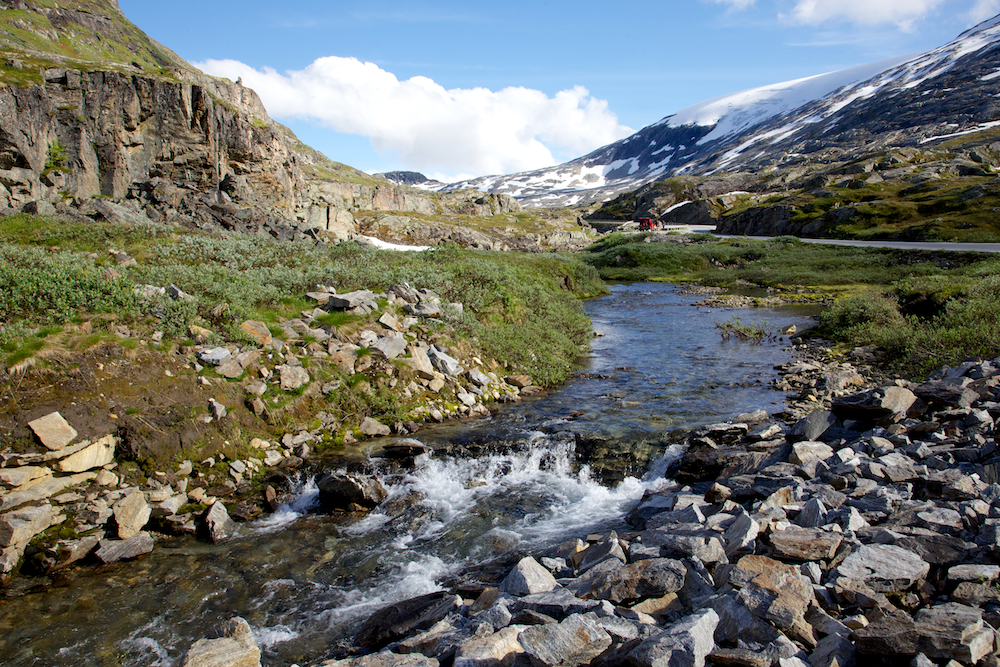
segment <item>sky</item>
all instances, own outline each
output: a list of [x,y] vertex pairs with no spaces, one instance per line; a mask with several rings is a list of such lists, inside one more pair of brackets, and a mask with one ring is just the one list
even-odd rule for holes
[[530,170],[563,163],[622,138],[688,106],[743,89],[811,76],[941,46],[981,21],[1000,13],[1000,0],[603,0],[510,0],[482,3],[441,0],[388,1],[382,0],[194,0],[118,0],[123,13],[138,27],[207,73],[237,80],[258,92],[272,118],[290,127],[301,140],[334,160],[371,173],[410,169],[444,181]]

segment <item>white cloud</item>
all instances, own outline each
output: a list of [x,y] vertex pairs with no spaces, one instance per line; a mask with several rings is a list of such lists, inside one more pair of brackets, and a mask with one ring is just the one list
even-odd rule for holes
[[790,14],[781,14],[781,18],[790,22],[811,25],[840,20],[863,25],[894,24],[904,31],[912,30],[914,22],[924,17],[944,2],[944,0],[797,0]]
[[969,22],[974,25],[1000,14],[1000,0],[977,0],[974,6],[966,15]]
[[274,117],[312,119],[338,132],[365,135],[380,154],[395,153],[407,168],[427,172],[495,174],[528,170],[556,164],[552,151],[581,155],[635,132],[621,125],[604,100],[594,99],[585,88],[578,86],[550,97],[540,91],[517,87],[493,91],[483,88],[447,90],[433,80],[419,76],[403,81],[376,65],[352,58],[324,57],[302,70],[280,73],[270,68],[259,70],[234,60],[212,60],[195,64],[208,74],[241,80],[260,95],[269,113]]
[[742,10],[754,5],[757,0],[708,0],[717,4],[724,4],[735,10]]

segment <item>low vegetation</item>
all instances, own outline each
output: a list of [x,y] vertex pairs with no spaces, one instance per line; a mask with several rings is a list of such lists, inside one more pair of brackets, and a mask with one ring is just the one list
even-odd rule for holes
[[[580,308],[578,298],[604,291],[596,270],[574,259],[552,255],[499,254],[464,250],[451,244],[427,253],[397,253],[373,250],[350,243],[327,247],[313,243],[280,243],[256,237],[221,237],[151,226],[139,228],[20,215],[0,220],[0,296],[0,343],[6,348],[23,350],[22,340],[43,328],[90,321],[161,329],[169,337],[184,339],[188,325],[205,321],[230,340],[240,340],[239,323],[250,318],[275,324],[313,306],[302,296],[319,284],[331,285],[341,292],[364,288],[379,291],[402,281],[437,292],[445,301],[465,304],[455,321],[458,332],[477,342],[483,353],[546,385],[564,380],[588,339],[590,323]],[[135,287],[143,285],[176,286],[196,299],[188,301],[157,297],[152,304],[136,295]],[[112,251],[135,258],[135,265],[119,266]]]
[[[655,280],[696,283],[731,288],[767,290],[795,301],[834,302],[823,314],[819,334],[850,346],[874,346],[891,366],[918,376],[944,364],[954,364],[970,356],[993,358],[1000,353],[1000,258],[976,253],[943,253],[829,246],[805,243],[788,236],[765,241],[716,239],[710,236],[672,237],[617,234],[609,235],[590,248],[584,257],[609,281]],[[734,325],[726,331],[735,336],[740,328]]]

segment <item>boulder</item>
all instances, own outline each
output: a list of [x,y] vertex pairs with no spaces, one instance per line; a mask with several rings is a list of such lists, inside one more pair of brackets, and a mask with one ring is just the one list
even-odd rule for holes
[[780,628],[791,628],[797,625],[804,625],[804,614],[813,598],[812,589],[802,578],[797,568],[763,556],[749,555],[742,558],[730,573],[729,583],[739,590],[739,598],[745,607],[757,616],[769,621]]
[[401,333],[393,331],[384,336],[380,336],[370,347],[373,355],[387,359],[395,359],[404,353],[407,347],[407,341]]
[[558,585],[552,574],[531,557],[529,556],[522,559],[499,585],[499,591],[518,597],[551,591]]
[[917,400],[917,395],[905,388],[892,385],[836,398],[832,402],[831,411],[841,419],[877,420],[892,415],[905,415]]
[[787,438],[791,441],[815,441],[830,429],[841,426],[840,421],[834,413],[826,410],[815,410],[807,416],[799,420],[788,433]]
[[518,641],[534,667],[575,667],[589,663],[612,645],[612,637],[601,626],[595,613],[571,615],[560,623],[533,626],[523,631],[518,635]]
[[938,408],[944,407],[951,408],[965,408],[970,406],[980,397],[976,392],[959,383],[947,380],[932,380],[917,386],[914,391],[915,395],[933,407]]
[[280,386],[283,391],[291,391],[296,390],[309,383],[310,377],[305,369],[300,366],[293,366],[285,364],[278,366],[275,370],[279,373],[280,379]]
[[266,347],[272,344],[273,336],[265,323],[258,321],[248,321],[243,322],[240,326],[241,330],[253,339],[256,343],[262,347]]
[[355,638],[357,645],[365,648],[379,649],[410,634],[416,630],[426,630],[455,610],[461,605],[461,599],[444,591],[439,591],[394,603],[382,608],[371,615],[358,632]]
[[101,540],[98,544],[98,548],[94,555],[105,564],[121,560],[130,559],[149,553],[153,550],[154,542],[151,535],[146,532],[141,532],[125,540]]
[[627,601],[631,601],[649,597],[661,597],[681,590],[684,586],[686,571],[684,564],[677,560],[662,558],[656,558],[640,561],[626,566],[620,567],[602,575],[593,583],[589,597],[609,600],[617,605]]
[[836,570],[836,576],[862,581],[876,591],[882,593],[899,593],[925,578],[929,571],[929,564],[910,550],[894,545],[874,544],[860,546],[852,552]]
[[628,654],[629,662],[636,667],[669,667],[680,666],[703,667],[707,656],[715,647],[714,634],[719,622],[719,616],[713,609],[707,609],[695,613],[670,626],[665,630],[644,640]]
[[195,642],[180,662],[180,667],[260,667],[260,652],[249,625],[243,618],[235,617],[224,622],[217,626],[204,638]]
[[993,651],[995,636],[993,629],[983,624],[982,611],[978,608],[955,603],[947,603],[921,609],[914,617],[916,629],[919,636],[918,649],[928,657],[958,661],[964,664],[974,664]]
[[43,417],[30,421],[28,425],[41,443],[50,450],[55,451],[62,449],[76,438],[78,434],[76,430],[68,424],[59,412],[53,412]]
[[462,373],[462,368],[458,360],[440,351],[435,347],[431,347],[428,353],[428,357],[432,364],[437,370],[446,375],[457,376]]
[[386,436],[391,434],[391,429],[387,426],[370,417],[366,417],[362,421],[358,429],[365,435],[371,437]]
[[120,539],[126,540],[139,534],[150,518],[151,510],[147,503],[143,494],[139,489],[133,489],[115,503],[112,508],[117,528],[117,534]]
[[116,445],[116,438],[109,434],[78,451],[58,461],[56,467],[60,472],[69,473],[78,473],[101,467],[113,462]]
[[7,548],[11,547],[23,549],[33,538],[50,527],[56,513],[51,505],[45,504],[40,506],[21,509],[0,515],[0,548]]
[[455,656],[454,667],[511,667],[519,653],[523,653],[523,648],[518,641],[519,629],[515,626],[503,629],[490,635],[479,637],[474,637],[459,646]]
[[216,501],[204,514],[203,519],[207,535],[210,541],[214,543],[221,542],[231,537],[236,529],[236,524],[229,515],[224,504],[220,501]]
[[316,481],[319,492],[318,496],[321,506],[328,511],[334,510],[341,511],[352,511],[360,509],[371,509],[379,505],[388,496],[388,492],[378,479],[371,477],[351,473],[329,472],[319,476]]
[[829,532],[816,528],[793,528],[770,533],[769,539],[776,556],[783,559],[806,562],[832,559],[843,540],[843,536],[837,533]]

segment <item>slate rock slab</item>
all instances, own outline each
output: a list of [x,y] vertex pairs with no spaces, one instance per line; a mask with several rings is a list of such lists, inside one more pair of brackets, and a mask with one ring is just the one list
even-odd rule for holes
[[62,449],[76,438],[78,433],[62,416],[59,412],[54,412],[27,423],[40,442],[50,450],[57,451]]

